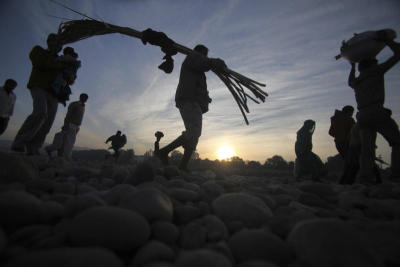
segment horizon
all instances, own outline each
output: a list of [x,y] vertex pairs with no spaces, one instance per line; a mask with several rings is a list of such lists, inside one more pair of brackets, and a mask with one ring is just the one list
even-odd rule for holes
[[[359,0],[327,2],[321,1],[283,1],[277,2],[263,1],[247,2],[234,0],[194,2],[190,1],[176,1],[172,4],[162,0],[139,1],[120,0],[112,2],[105,0],[79,2],[70,0],[63,3],[90,16],[112,24],[142,30],[149,28],[163,32],[176,42],[191,48],[198,43],[204,44],[210,49],[209,56],[223,58],[229,68],[259,82],[266,83],[265,91],[269,94],[264,104],[249,103],[250,113],[246,115],[251,125],[246,126],[237,106],[224,84],[211,72],[206,73],[210,95],[213,100],[208,113],[204,114],[203,131],[197,150],[201,158],[217,159],[219,147],[228,146],[234,150],[234,155],[246,160],[263,162],[275,155],[279,155],[289,162],[295,159],[294,146],[297,131],[306,119],[312,119],[317,122],[313,140],[313,152],[320,156],[323,161],[337,153],[333,139],[328,133],[331,116],[345,105],[356,107],[353,90],[346,85],[351,65],[343,59],[335,61],[334,56],[338,54],[342,40],[350,39],[355,32],[392,28],[400,35],[400,2],[393,1],[367,2]],[[97,149],[108,149],[104,141],[118,130],[126,134],[128,141],[125,149],[133,148],[137,155],[153,149],[155,131],[161,130],[166,136],[160,142],[161,147],[173,140],[185,129],[174,101],[174,96],[179,77],[180,66],[184,58],[182,54],[174,56],[174,71],[167,75],[156,67],[162,62],[162,53],[158,47],[142,44],[140,40],[117,34],[110,34],[90,38],[70,44],[77,52],[82,62],[70,101],[76,101],[80,93],[86,92],[89,96],[81,129],[77,136],[76,146]],[[77,15],[47,0],[6,0],[1,2],[0,17],[0,32],[3,39],[0,45],[1,57],[6,64],[1,66],[0,77],[1,84],[8,78],[13,78],[19,83],[15,91],[17,98],[16,105],[7,130],[0,138],[12,140],[32,108],[32,100],[26,85],[31,69],[29,54],[34,45],[45,46],[46,35],[57,30],[60,22],[65,21],[50,16],[79,19]],[[386,93],[386,107],[392,110],[394,119],[398,122],[400,117],[400,69],[398,64],[385,75]],[[45,141],[50,144],[55,133],[61,128],[67,110],[60,104],[55,121]],[[380,135],[377,141],[377,155],[381,155],[385,161],[390,162],[390,147]],[[378,56],[380,63],[393,53],[386,47]]]

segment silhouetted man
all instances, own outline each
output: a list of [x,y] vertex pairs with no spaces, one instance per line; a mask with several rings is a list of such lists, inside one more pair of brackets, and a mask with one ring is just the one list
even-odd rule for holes
[[348,105],[343,107],[341,111],[335,109],[335,114],[331,118],[331,125],[329,130],[329,134],[334,138],[335,145],[339,153],[344,160],[348,150],[350,139],[350,133],[352,128],[355,124],[355,120],[352,117],[354,112],[354,108]]
[[121,135],[121,131],[117,131],[117,133],[116,134],[111,136],[107,139],[105,143],[111,142],[111,147],[108,148],[114,150],[114,154],[115,160],[117,160],[119,156],[119,150],[125,145],[127,140],[125,135]]
[[16,99],[16,95],[13,92],[17,85],[16,81],[12,79],[7,79],[2,87],[1,85],[0,88],[0,135],[4,133],[8,125],[10,117],[12,116]]
[[32,49],[29,56],[32,63],[32,70],[27,87],[29,88],[33,102],[33,111],[26,119],[17,134],[12,145],[11,149],[15,151],[22,152],[26,151],[29,155],[39,154],[39,149],[43,144],[48,133],[53,123],[57,110],[58,104],[58,100],[52,89],[51,83],[55,80],[57,73],[65,67],[65,63],[57,61],[57,53],[61,50],[61,46],[55,34],[50,34],[47,39],[47,50],[37,45]]
[[185,131],[175,140],[154,154],[166,165],[168,164],[168,153],[181,146],[184,148],[184,154],[180,163],[179,168],[183,170],[187,170],[187,165],[193,152],[195,151],[202,129],[202,114],[208,111],[208,104],[212,102],[208,93],[205,72],[213,69],[222,71],[226,66],[224,60],[213,58],[208,58],[208,48],[203,45],[198,45],[194,48],[194,52],[188,55],[182,63],[179,81],[176,92],[175,97],[176,106],[179,110],[185,126]]
[[80,128],[83,118],[85,110],[85,104],[88,99],[88,95],[84,93],[80,95],[79,101],[76,101],[69,104],[68,109],[61,132],[55,135],[53,143],[45,148],[46,152],[51,156],[52,151],[58,150],[58,156],[63,156],[67,159],[71,159],[72,149],[74,145],[76,140],[76,136]]
[[360,74],[356,79],[355,74],[355,65],[353,62],[349,78],[348,85],[354,89],[358,109],[357,118],[360,129],[361,146],[360,169],[360,177],[363,182],[368,183],[373,183],[375,179],[374,175],[375,145],[375,140],[376,132],[379,132],[388,142],[392,148],[391,163],[391,179],[400,181],[400,134],[397,123],[391,117],[391,111],[383,106],[385,98],[384,74],[396,64],[400,59],[400,44],[381,36],[380,40],[386,43],[395,54],[385,62],[379,65],[375,58],[362,60],[358,65],[358,69]]

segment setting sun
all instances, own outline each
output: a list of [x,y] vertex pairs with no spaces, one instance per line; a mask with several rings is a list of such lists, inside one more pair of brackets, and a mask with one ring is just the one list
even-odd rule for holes
[[232,157],[235,153],[232,147],[228,145],[222,145],[218,150],[217,155],[219,160],[228,159]]

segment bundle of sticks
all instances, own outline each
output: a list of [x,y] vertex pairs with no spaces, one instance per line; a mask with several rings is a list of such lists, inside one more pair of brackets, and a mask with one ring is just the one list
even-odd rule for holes
[[[191,49],[177,43],[168,38],[164,33],[152,31],[150,28],[143,32],[127,27],[121,27],[90,18],[91,19],[71,20],[60,24],[58,32],[59,40],[63,45],[74,42],[97,35],[101,35],[113,33],[118,33],[141,39],[145,45],[147,40],[149,43],[160,46],[162,50],[167,55],[163,58],[167,61],[158,67],[168,73],[172,71],[173,65],[168,67],[169,71],[165,70],[165,63],[171,64],[171,56],[179,52],[186,55],[193,53],[198,53]],[[245,112],[249,113],[249,109],[247,103],[248,98],[258,104],[260,103],[256,98],[264,102],[268,94],[260,88],[266,85],[248,78],[226,67],[223,71],[213,72],[222,80],[229,90],[237,103],[247,125],[249,124]],[[251,96],[244,90],[247,89],[252,93],[254,97]]]

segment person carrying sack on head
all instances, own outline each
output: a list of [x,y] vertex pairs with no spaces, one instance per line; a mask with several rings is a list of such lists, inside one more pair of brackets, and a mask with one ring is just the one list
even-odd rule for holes
[[391,110],[384,107],[385,95],[384,74],[400,61],[400,44],[387,37],[384,30],[378,33],[379,41],[384,42],[395,54],[387,60],[379,65],[375,58],[368,58],[361,60],[358,64],[358,69],[360,73],[358,77],[355,76],[355,63],[351,62],[351,69],[348,81],[349,86],[354,89],[358,112],[356,116],[359,127],[361,143],[360,169],[359,174],[361,182],[369,184],[375,183],[376,178],[374,173],[375,161],[375,147],[376,131],[382,135],[392,148],[391,161],[391,180],[400,182],[400,132],[397,124],[391,116]]

